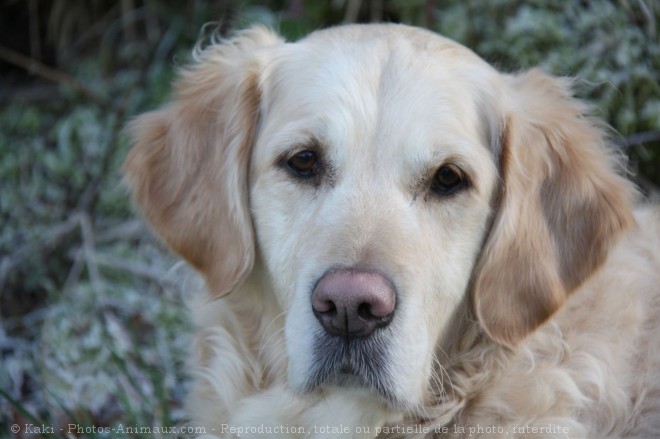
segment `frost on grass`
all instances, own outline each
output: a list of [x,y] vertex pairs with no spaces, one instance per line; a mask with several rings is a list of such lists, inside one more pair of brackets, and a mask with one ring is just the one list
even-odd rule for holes
[[[139,413],[140,407],[162,407],[169,395],[181,393],[180,362],[186,352],[187,314],[179,298],[155,288],[139,291],[133,288],[103,288],[100,295],[89,285],[79,285],[66,293],[58,303],[50,307],[43,323],[40,345],[40,362],[46,402],[51,406],[72,411],[83,407],[97,416],[107,416],[118,411],[133,412],[136,417],[143,417],[149,413]],[[180,417],[176,407],[169,416]],[[107,423],[113,419],[101,419]]]
[[4,421],[18,422],[22,408],[43,422],[59,425],[70,423],[101,426],[130,422],[137,425],[174,425],[184,421],[181,406],[182,396],[185,392],[186,378],[182,371],[188,349],[190,328],[187,309],[182,296],[191,274],[158,246],[153,245],[146,230],[138,227],[138,233],[144,236],[137,252],[121,243],[94,248],[94,254],[82,256],[86,263],[95,265],[96,279],[83,279],[54,294],[54,299],[48,307],[39,309],[20,323],[35,329],[22,337],[10,337],[4,329],[0,333],[0,346],[3,350],[3,368],[6,372],[0,375],[0,388],[17,401],[20,406],[0,398],[0,413],[13,414],[13,418]]

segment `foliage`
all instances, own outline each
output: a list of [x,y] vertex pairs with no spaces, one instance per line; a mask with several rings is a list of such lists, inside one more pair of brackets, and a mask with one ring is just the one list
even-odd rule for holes
[[[399,21],[430,27],[471,47],[489,61],[508,71],[539,65],[551,73],[579,77],[578,90],[624,136],[660,131],[660,43],[657,35],[659,19],[651,1],[589,2],[498,0],[446,0],[441,2],[392,0],[313,2],[291,1],[247,2],[160,1],[60,0],[44,3],[4,0],[5,5],[36,28],[39,38],[15,49],[54,66],[69,79],[55,87],[37,78],[43,76],[39,66],[31,65],[36,77],[8,64],[0,64],[12,91],[0,111],[0,290],[2,369],[0,373],[0,432],[9,431],[4,424],[44,421],[49,424],[116,425],[121,422],[142,425],[172,424],[182,421],[181,397],[186,387],[181,365],[186,355],[186,334],[190,330],[180,296],[192,289],[179,281],[189,276],[153,238],[132,212],[119,170],[129,147],[121,129],[133,115],[152,109],[168,97],[174,67],[185,63],[204,23],[214,22],[222,31],[261,22],[277,29],[292,41],[318,28],[347,21]],[[631,147],[632,164],[639,167],[640,181],[660,182],[658,139]],[[5,16],[0,22],[7,30],[11,20]],[[1,29],[0,38],[9,38]]]
[[[454,0],[437,12],[437,30],[470,46],[484,58],[506,70],[525,69],[538,66],[555,75],[577,77],[577,95],[592,102],[594,109],[623,136],[660,130],[660,42],[658,34],[660,19],[653,12],[651,3],[622,1],[618,2],[602,1],[578,2],[557,0],[551,1],[519,1],[501,0],[485,2]],[[657,137],[654,145],[635,145],[633,157],[641,172],[656,183],[660,182],[660,145]]]
[[[172,58],[185,59],[202,23],[210,19],[206,10],[193,11],[194,30],[185,17],[152,2],[148,25],[143,9],[111,13],[114,2],[91,2],[108,22],[93,41],[96,51],[84,44],[71,51],[71,39],[81,25],[95,26],[94,18],[79,12],[84,2],[54,2],[50,14],[67,16],[56,33],[62,40],[53,41],[57,57],[75,80],[55,88],[42,87],[47,96],[30,97],[30,106],[20,102],[23,89],[35,86],[19,82],[13,104],[0,109],[0,179],[3,183],[0,199],[0,282],[3,325],[0,329],[3,370],[0,375],[0,432],[8,432],[8,424],[43,423],[48,425],[115,426],[120,423],[145,426],[174,424],[182,419],[180,404],[185,385],[180,366],[186,354],[188,323],[180,298],[181,290],[170,274],[174,261],[133,215],[118,170],[129,148],[121,130],[132,115],[155,107],[166,98],[173,75]],[[129,24],[141,23],[131,38],[122,33]],[[141,17],[139,21],[125,21],[127,17]]]

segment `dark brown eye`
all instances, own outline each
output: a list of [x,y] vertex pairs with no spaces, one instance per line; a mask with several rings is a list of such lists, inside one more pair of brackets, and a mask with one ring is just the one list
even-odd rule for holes
[[297,153],[287,160],[286,165],[295,175],[302,177],[310,177],[316,174],[318,170],[318,159],[317,155],[314,151],[304,150]]
[[466,180],[463,173],[457,166],[449,164],[450,165],[444,165],[438,169],[433,178],[431,189],[440,195],[450,195],[466,186]]

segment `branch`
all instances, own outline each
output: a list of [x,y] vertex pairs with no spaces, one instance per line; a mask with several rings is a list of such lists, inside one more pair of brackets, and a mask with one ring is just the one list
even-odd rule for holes
[[348,0],[346,9],[344,17],[344,23],[354,23],[357,21],[362,3],[362,0]]
[[135,260],[126,260],[107,255],[97,253],[93,255],[95,263],[99,265],[117,270],[124,271],[156,283],[162,286],[172,287],[176,288],[180,285],[176,282],[167,278],[161,271]]
[[620,143],[622,147],[627,148],[647,143],[658,142],[660,141],[660,131],[649,131],[631,135],[621,139]]
[[14,51],[4,46],[0,45],[0,59],[26,70],[31,73],[53,82],[70,86],[101,105],[107,105],[108,102],[106,98],[86,86],[70,75],[62,71],[46,65],[34,59]]
[[65,221],[54,225],[40,235],[39,239],[34,239],[22,246],[17,248],[14,252],[2,258],[0,262],[0,291],[2,289],[10,271],[24,260],[37,252],[44,252],[56,245],[78,227],[80,220],[78,214],[73,214]]
[[92,287],[97,294],[101,295],[103,291],[103,284],[96,260],[96,253],[95,249],[93,228],[91,219],[87,213],[80,213],[79,218],[83,241],[83,254],[91,281]]

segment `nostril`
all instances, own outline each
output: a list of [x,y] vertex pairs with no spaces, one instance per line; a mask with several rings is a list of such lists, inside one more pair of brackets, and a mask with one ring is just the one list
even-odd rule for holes
[[371,309],[371,304],[364,302],[359,305],[357,310],[358,316],[365,320],[369,320],[377,318],[372,312]]
[[395,302],[395,297],[391,290],[387,289],[381,289],[383,290],[374,291],[372,294],[364,304],[370,315],[375,319],[387,317],[394,311],[396,300]]
[[320,302],[314,307],[317,312],[332,316],[336,314],[337,312],[337,308],[334,302],[330,300]]
[[314,292],[312,299],[312,304],[314,311],[323,314],[336,314],[337,310],[337,306],[333,300],[330,294],[325,291]]

